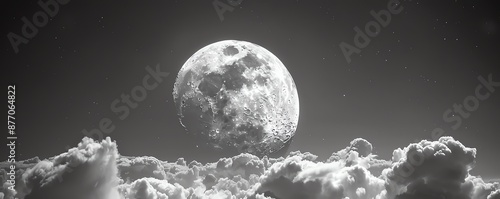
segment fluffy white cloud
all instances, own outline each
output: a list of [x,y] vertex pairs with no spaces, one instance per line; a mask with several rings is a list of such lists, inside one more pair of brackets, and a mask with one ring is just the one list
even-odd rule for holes
[[497,189],[497,190],[491,193],[487,198],[488,199],[500,199],[500,190]]
[[123,184],[118,187],[121,197],[125,199],[132,199],[141,198],[148,199],[187,199],[192,189],[186,189],[178,184],[170,184],[165,180],[161,180],[153,178],[144,178],[137,180],[130,184]]
[[84,138],[78,146],[69,150],[69,151],[50,159],[38,162],[35,166],[26,170],[20,179],[21,183],[15,186],[18,191],[17,197],[34,199],[51,198],[100,199],[107,199],[113,196],[117,196],[116,187],[118,184],[116,160],[118,156],[116,144],[108,138],[100,143],[95,142],[89,138]]
[[466,147],[451,137],[445,137],[435,141],[422,141],[394,151],[392,160],[382,160],[372,153],[373,146],[367,141],[359,138],[352,141],[349,146],[335,153],[326,161],[318,161],[316,156],[310,153],[292,152],[285,158],[259,158],[250,154],[241,154],[233,157],[223,158],[216,162],[204,164],[194,161],[187,163],[182,157],[173,162],[165,162],[152,157],[127,157],[118,155],[117,145],[108,138],[99,143],[85,137],[78,146],[60,155],[41,161],[35,158],[22,164],[17,174],[19,180],[16,185],[16,192],[6,190],[5,164],[0,163],[0,180],[5,187],[1,188],[0,199],[16,197],[22,199],[64,199],[68,198],[81,199],[210,199],[341,199],[403,199],[424,198],[428,199],[439,198],[470,199],[500,199],[499,182],[486,182],[479,177],[470,175],[470,171],[475,164],[476,149]]
[[124,180],[128,182],[136,180],[142,178],[150,177],[158,179],[165,179],[166,177],[165,169],[161,161],[153,157],[140,157],[134,158],[126,157],[122,157],[118,159],[118,169],[120,172],[120,177]]
[[391,168],[386,170],[386,176],[389,181],[395,188],[393,193],[398,195],[394,198],[455,198],[459,199],[476,198],[486,198],[493,190],[498,189],[498,186],[491,183],[486,183],[479,178],[470,175],[469,172],[473,167],[475,163],[476,153],[476,149],[467,147],[450,137],[443,137],[436,141],[422,141],[418,143],[411,144],[407,147],[403,149],[398,149],[394,151],[393,156],[394,164]]
[[274,196],[278,198],[301,199],[339,199],[348,197],[352,199],[365,198],[373,198],[382,197],[385,193],[385,181],[372,175],[365,165],[355,165],[347,166],[349,160],[341,160],[326,163],[320,162],[316,163],[308,160],[305,160],[300,156],[287,157],[284,161],[274,164],[261,178],[261,185],[258,190],[261,192],[272,192]]

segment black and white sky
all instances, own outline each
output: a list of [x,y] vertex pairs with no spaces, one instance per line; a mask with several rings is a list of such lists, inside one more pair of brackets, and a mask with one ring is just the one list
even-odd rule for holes
[[[479,78],[500,83],[500,55],[500,14],[493,1],[480,0],[476,1],[455,0],[429,1],[400,1],[401,13],[392,14],[391,21],[358,53],[351,54],[349,64],[339,45],[343,42],[354,45],[355,27],[365,28],[366,24],[375,20],[369,11],[387,10],[388,0],[367,1],[285,0],[262,1],[244,0],[220,19],[211,1],[180,0],[152,1],[72,1],[60,6],[58,11],[27,43],[19,44],[17,54],[8,38],[10,32],[22,35],[23,17],[31,19],[34,14],[42,9],[35,0],[3,1],[2,12],[1,56],[4,85],[16,84],[17,155],[19,160],[35,157],[47,158],[78,144],[84,136],[82,130],[97,129],[102,118],[109,118],[117,128],[108,135],[118,143],[121,155],[136,156],[148,155],[172,162],[183,156],[186,160],[214,161],[219,158],[196,144],[180,125],[172,97],[172,91],[177,73],[187,59],[200,48],[221,40],[231,39],[247,41],[260,45],[273,53],[284,63],[296,83],[300,102],[300,117],[297,131],[289,150],[314,153],[324,160],[354,139],[360,137],[370,141],[374,147],[374,152],[383,158],[390,159],[393,150],[418,140],[433,139],[431,132],[438,127],[467,146],[478,149],[477,163],[473,173],[491,179],[500,178],[498,153],[500,149],[500,86],[482,87],[480,94],[490,93],[486,100],[478,100],[478,107],[464,113],[455,112],[454,104],[462,104],[476,94],[476,88],[483,84]],[[155,89],[147,92],[147,97],[122,120],[110,109],[112,102],[141,84],[148,65],[153,68],[158,65],[163,72],[170,73]],[[7,157],[6,141],[1,142],[1,157]],[[449,109],[453,111],[447,117],[455,117],[455,121],[446,121],[442,116]],[[461,124],[457,125],[456,118],[461,118]]]

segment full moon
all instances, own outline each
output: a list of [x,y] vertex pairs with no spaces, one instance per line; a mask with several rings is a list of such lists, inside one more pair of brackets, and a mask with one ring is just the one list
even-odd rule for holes
[[271,52],[260,46],[249,42],[232,40],[225,40],[208,45],[194,53],[184,64],[178,74],[173,91],[173,96],[180,122],[188,132],[203,138],[209,146],[224,150],[234,150],[240,153],[250,153],[256,155],[267,155],[281,149],[291,140],[295,133],[299,118],[299,101],[296,86],[292,77],[282,62]]

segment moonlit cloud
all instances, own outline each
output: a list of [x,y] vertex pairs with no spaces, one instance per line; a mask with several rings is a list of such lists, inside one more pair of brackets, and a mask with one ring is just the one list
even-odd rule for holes
[[3,186],[0,199],[14,198],[27,199],[49,198],[56,199],[70,198],[83,199],[189,199],[224,199],[228,198],[269,199],[364,199],[368,198],[379,199],[449,198],[460,199],[500,199],[500,186],[498,182],[487,182],[478,176],[473,176],[469,173],[474,166],[477,151],[473,148],[469,148],[450,137],[444,137],[436,141],[424,141],[413,143],[406,147],[394,150],[392,160],[382,160],[372,153],[373,145],[364,139],[355,139],[346,148],[334,153],[325,161],[318,161],[316,155],[306,152],[292,152],[286,157],[277,158],[259,157],[248,154],[241,154],[233,157],[223,158],[216,162],[204,164],[194,161],[188,163],[182,158],[172,162],[165,162],[152,157],[127,157],[118,155],[117,145],[108,138],[99,143],[89,138],[84,138],[78,146],[52,158],[41,160],[35,159],[22,163],[27,169],[18,171],[19,180],[16,185],[16,192],[8,191],[6,179],[6,167],[2,163],[1,178]]
[[18,191],[18,198],[40,199],[51,198],[100,199],[107,199],[113,196],[117,196],[116,187],[119,181],[117,171],[116,160],[118,157],[117,145],[108,138],[99,143],[89,138],[85,138],[74,148],[70,149],[66,152],[48,160],[44,160],[39,162],[33,167],[26,170],[19,181],[22,181],[15,187]]

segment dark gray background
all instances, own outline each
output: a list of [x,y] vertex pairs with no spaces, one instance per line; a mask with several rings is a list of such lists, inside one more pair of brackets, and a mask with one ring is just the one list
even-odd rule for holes
[[[352,43],[355,25],[362,27],[374,18],[368,13],[386,8],[387,0],[367,1],[325,1],[245,0],[231,12],[226,12],[224,21],[220,21],[211,1],[184,0],[180,1],[73,1],[61,7],[58,14],[26,45],[21,44],[19,54],[14,52],[6,36],[8,32],[20,33],[23,15],[29,18],[40,9],[36,1],[8,1],[2,3],[2,79],[17,86],[17,106],[18,160],[39,156],[45,158],[64,152],[67,146],[75,146],[83,136],[80,130],[95,128],[102,117],[110,117],[117,128],[110,136],[118,142],[120,154],[138,156],[147,155],[171,162],[182,156],[188,160],[213,161],[219,157],[202,147],[198,147],[184,131],[178,121],[171,94],[176,75],[183,64],[195,51],[208,44],[225,39],[245,40],[261,45],[279,57],[292,75],[298,88],[301,110],[299,125],[290,150],[308,151],[326,159],[332,152],[344,148],[354,138],[361,137],[370,141],[375,147],[375,152],[385,159],[391,158],[393,149],[406,146],[417,139],[431,139],[430,131],[439,126],[464,144],[478,149],[477,165],[473,174],[489,178],[500,178],[498,157],[500,133],[499,110],[500,88],[486,100],[481,102],[479,108],[455,132],[450,129],[451,124],[443,121],[442,114],[455,103],[462,103],[465,97],[474,94],[478,76],[492,74],[494,80],[500,81],[498,66],[500,16],[492,1],[466,1],[462,0],[430,1],[402,1],[403,12],[393,16],[391,22],[360,54],[352,57],[352,63],[347,63],[339,47],[340,42]],[[163,71],[171,73],[136,109],[132,109],[129,117],[121,122],[110,109],[111,102],[141,83],[147,65],[154,66],[159,63]],[[2,160],[6,160],[5,133],[1,144]]]

